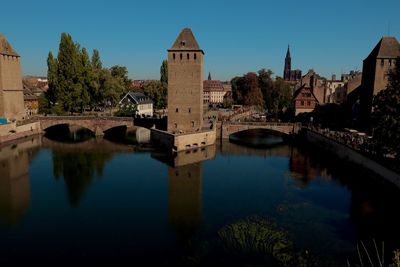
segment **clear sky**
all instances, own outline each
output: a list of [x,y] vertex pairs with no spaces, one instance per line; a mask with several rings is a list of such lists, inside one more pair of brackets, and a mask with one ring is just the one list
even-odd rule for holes
[[14,0],[2,2],[0,6],[0,30],[22,57],[23,71],[24,75],[46,75],[47,69],[46,62],[48,51],[57,52],[61,32],[69,32],[74,40],[91,51],[94,47],[99,50],[104,66],[122,65],[128,67],[130,79],[158,79],[160,64],[167,54],[167,50],[172,44],[183,27],[191,27],[199,44],[205,52],[205,78],[210,71],[214,79],[228,80],[235,76],[268,67],[276,74],[282,76],[284,58],[288,43],[290,43],[292,56],[292,68],[301,68],[304,74],[308,69],[313,68],[320,74],[329,78],[333,72],[339,75],[353,69],[362,70],[362,62],[382,36],[390,34],[400,39],[400,0],[306,0],[302,1],[288,0],[212,0],[163,0],[124,1],[120,0],[107,1],[99,0],[94,1],[76,0],[61,1],[39,0]]

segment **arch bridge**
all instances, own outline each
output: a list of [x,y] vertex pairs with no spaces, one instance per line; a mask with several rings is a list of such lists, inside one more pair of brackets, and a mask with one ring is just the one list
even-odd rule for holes
[[107,117],[85,116],[39,116],[38,119],[40,123],[42,131],[50,127],[63,124],[74,125],[86,128],[91,131],[97,136],[101,136],[104,135],[104,132],[110,129],[121,126],[132,127],[134,126],[134,122],[133,118],[119,117]]
[[231,134],[243,131],[255,129],[266,129],[279,132],[287,135],[292,134],[296,134],[301,128],[301,123],[286,123],[264,122],[223,122],[217,129],[218,134],[221,139],[228,139]]

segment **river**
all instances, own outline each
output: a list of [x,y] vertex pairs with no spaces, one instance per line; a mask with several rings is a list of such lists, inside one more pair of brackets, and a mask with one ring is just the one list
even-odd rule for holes
[[[235,144],[225,141],[209,147],[172,156],[160,151],[94,138],[79,142],[59,142],[40,135],[0,149],[0,260],[3,266],[235,266],[288,266],[302,262],[322,266],[346,266],[348,259],[354,266],[357,262],[357,246],[362,241],[370,253],[375,255],[374,240],[380,251],[384,243],[385,259],[389,261],[395,248],[400,248],[400,220],[399,216],[400,190],[363,168],[343,161],[320,150],[314,150],[304,143],[293,145],[278,143],[260,148]],[[248,133],[249,139],[254,139],[254,133]],[[256,138],[263,138],[258,131]]]

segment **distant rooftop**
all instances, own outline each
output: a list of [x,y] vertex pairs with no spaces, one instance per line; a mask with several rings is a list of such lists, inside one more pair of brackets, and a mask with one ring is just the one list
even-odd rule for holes
[[200,48],[190,28],[184,28],[180,33],[176,40],[172,46],[168,51],[183,51],[181,50],[188,51],[199,51],[203,53],[204,54],[203,50]]
[[3,55],[15,56],[19,57],[19,56],[16,51],[15,51],[7,40],[5,36],[1,33],[0,34],[0,54]]

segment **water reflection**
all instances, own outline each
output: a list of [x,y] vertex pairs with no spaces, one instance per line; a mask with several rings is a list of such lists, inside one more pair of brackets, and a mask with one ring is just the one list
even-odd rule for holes
[[38,151],[40,146],[40,139],[36,138],[25,140],[17,144],[4,147],[0,149],[0,216],[5,223],[10,224],[15,224],[20,222],[29,208],[31,192],[30,192],[29,169],[29,163],[30,161]]
[[201,225],[202,217],[202,162],[215,158],[216,146],[212,145],[201,149],[179,152],[172,156],[153,153],[152,157],[168,164],[168,212],[169,222],[177,234],[178,241],[184,246],[189,246],[195,237]]
[[104,139],[92,139],[79,143],[64,143],[51,140],[43,136],[43,146],[52,150],[53,174],[56,179],[62,178],[65,182],[67,195],[70,203],[74,207],[78,206],[80,201],[93,182],[95,178],[99,178],[103,176],[104,169],[107,163],[110,162],[113,156],[117,152],[130,152],[134,149],[125,145],[121,145],[113,143]]

